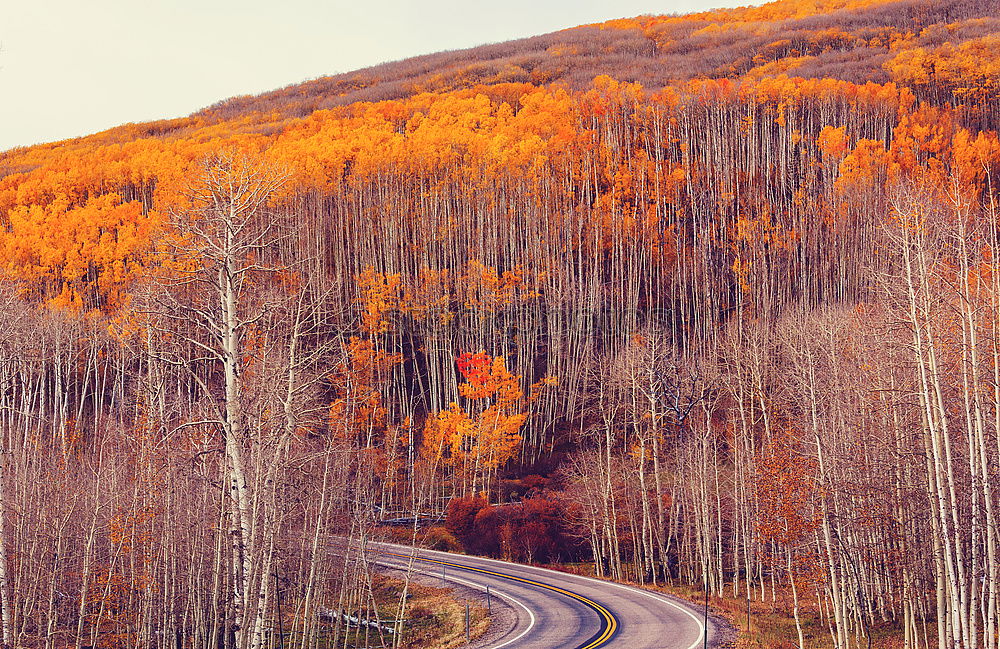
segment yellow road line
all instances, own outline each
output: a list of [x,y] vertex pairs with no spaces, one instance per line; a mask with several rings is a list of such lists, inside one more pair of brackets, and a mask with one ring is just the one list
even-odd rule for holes
[[535,586],[562,594],[581,602],[598,613],[602,619],[602,629],[596,637],[589,640],[576,649],[595,649],[609,641],[618,628],[618,620],[607,608],[595,601],[566,589],[533,580],[493,571],[450,562],[389,552],[380,551],[381,554],[432,563],[490,575]]

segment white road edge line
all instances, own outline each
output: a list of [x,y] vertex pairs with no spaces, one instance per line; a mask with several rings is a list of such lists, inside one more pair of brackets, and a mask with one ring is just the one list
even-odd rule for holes
[[[533,612],[521,601],[511,595],[491,589],[489,594],[498,596],[511,601],[519,606],[527,612],[530,620],[529,625],[519,634],[514,638],[507,641],[501,644],[492,646],[491,649],[501,649],[518,641],[532,629],[536,623],[536,618]],[[485,588],[479,584],[446,574],[443,580],[452,581],[477,588],[485,592]],[[396,569],[406,569],[405,565],[392,564],[382,561],[375,561],[375,563]],[[435,572],[417,570],[423,574],[439,578],[441,577]]]
[[[565,577],[569,577],[592,582],[603,585],[608,585],[632,592],[641,594],[669,605],[683,612],[695,621],[700,631],[696,640],[686,649],[694,649],[705,640],[707,633],[706,627],[702,620],[686,607],[680,605],[656,593],[614,582],[583,576],[532,566],[523,566],[523,564],[512,564],[514,565],[553,573]],[[464,557],[501,565],[509,565],[509,562],[471,555],[458,555],[432,550],[421,550],[421,552],[456,558]],[[401,548],[409,549],[408,546],[401,546],[397,544],[384,544]]]

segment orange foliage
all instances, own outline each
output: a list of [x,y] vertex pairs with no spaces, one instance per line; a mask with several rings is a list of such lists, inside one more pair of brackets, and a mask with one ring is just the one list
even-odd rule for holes
[[897,83],[915,86],[938,84],[947,88],[961,101],[979,102],[996,95],[1000,88],[1000,59],[995,55],[1000,45],[1000,35],[991,34],[954,45],[950,42],[928,49],[923,47],[899,48],[898,53],[883,66]]
[[389,323],[386,318],[388,314],[399,306],[400,274],[378,274],[370,267],[356,278],[362,295],[361,300],[364,309],[362,315],[362,329],[370,335],[381,334],[389,330]]
[[379,349],[369,340],[352,337],[346,347],[346,360],[336,366],[331,374],[330,383],[336,395],[330,407],[329,419],[333,430],[345,436],[355,434],[365,439],[363,445],[367,447],[374,446],[386,428],[386,413],[380,387],[385,384],[390,374],[403,360],[402,354],[391,354]]
[[[818,159],[831,177],[838,168],[841,189],[885,181],[920,169],[943,179],[951,175],[967,185],[980,182],[996,158],[996,134],[964,129],[958,109],[919,105],[909,84],[920,92],[935,77],[960,101],[985,101],[997,92],[996,34],[973,37],[954,45],[923,46],[934,34],[899,33],[889,26],[865,33],[824,26],[798,39],[776,32],[784,20],[881,4],[882,0],[780,0],[769,4],[674,17],[649,17],[603,24],[605,28],[642,29],[657,45],[666,45],[671,26],[720,33],[738,27],[767,32],[762,50],[731,78],[683,80],[651,93],[639,85],[599,75],[586,91],[533,85],[511,68],[480,78],[474,66],[453,70],[429,82],[434,90],[388,101],[367,102],[291,115],[272,109],[222,119],[210,112],[190,118],[127,126],[79,139],[0,154],[0,261],[0,273],[20,279],[37,300],[77,311],[97,309],[116,314],[128,306],[131,287],[153,265],[170,261],[151,253],[169,212],[186,207],[186,180],[206,154],[222,148],[251,151],[293,174],[282,198],[308,195],[341,196],[395,174],[426,179],[428,193],[450,184],[470,193],[502,178],[519,182],[530,201],[552,196],[551,179],[558,177],[581,193],[572,204],[545,206],[555,233],[562,218],[582,206],[593,210],[598,237],[577,233],[564,246],[600,245],[608,249],[617,238],[643,236],[664,266],[674,263],[677,232],[667,216],[686,208],[699,184],[717,174],[711,154],[693,155],[692,147],[704,147],[683,130],[700,113],[710,109],[748,141],[783,139],[802,148],[803,169]],[[357,276],[362,329],[368,336],[388,333],[394,310],[422,319],[458,305],[489,310],[540,297],[543,267],[505,266],[469,255],[467,268],[426,267],[409,274],[366,269]],[[856,84],[834,78],[789,78],[825,51],[869,39],[894,50],[886,68],[895,82]],[[781,229],[784,214],[746,214],[725,223],[741,206],[721,204],[714,218],[742,244],[753,230],[787,233]],[[891,140],[827,119],[831,106],[845,106],[896,129]],[[752,262],[735,254],[728,261],[740,277]],[[806,213],[813,198],[796,189],[796,204]],[[552,56],[569,57],[578,45],[555,45]],[[989,28],[968,20],[945,31]],[[436,225],[444,236],[455,223]]]
[[756,491],[760,506],[756,526],[758,536],[763,543],[764,552],[773,551],[777,545],[785,554],[783,560],[777,556],[769,556],[771,563],[779,566],[783,563],[792,570],[794,576],[803,579],[807,584],[817,582],[822,574],[822,568],[814,549],[803,550],[806,541],[814,537],[820,523],[820,515],[815,503],[821,495],[816,479],[817,463],[812,457],[806,455],[793,430],[784,429],[776,432],[757,464]]
[[50,296],[57,291],[64,301],[79,303],[79,296],[85,295],[97,300],[89,306],[114,309],[123,304],[125,297],[123,292],[141,268],[149,252],[152,233],[159,224],[159,216],[154,213],[144,214],[140,202],[123,202],[121,195],[110,193],[91,198],[78,205],[72,204],[66,195],[59,195],[46,205],[19,205],[7,211],[7,228],[0,230],[0,270],[23,280],[44,296]]
[[804,454],[792,431],[783,430],[776,433],[774,439],[768,444],[762,457],[757,466],[756,488],[761,508],[759,513],[758,534],[764,542],[774,541],[783,545],[791,545],[814,532],[819,523],[817,513],[813,508],[813,501],[818,495],[818,488],[815,480],[816,462]]
[[523,396],[518,378],[509,372],[502,357],[490,358],[484,351],[476,354],[466,353],[458,357],[457,362],[458,370],[467,381],[459,386],[459,391],[462,396],[473,400],[486,399],[492,397],[496,399],[496,404],[502,408],[512,405]]
[[453,471],[457,480],[475,492],[479,487],[489,492],[490,475],[507,463],[515,454],[522,440],[520,430],[528,416],[524,406],[536,397],[541,386],[554,384],[554,379],[547,378],[532,387],[527,398],[524,393],[518,377],[509,372],[503,357],[491,357],[484,352],[463,354],[457,358],[458,369],[466,381],[459,385],[459,393],[471,402],[487,402],[487,406],[476,415],[471,414],[456,403],[428,419],[424,432],[421,454],[427,464],[436,465],[441,461]]
[[828,156],[834,158],[842,158],[846,152],[848,147],[848,142],[845,133],[845,127],[836,128],[828,125],[824,127],[817,138],[817,142],[820,149],[824,156]]

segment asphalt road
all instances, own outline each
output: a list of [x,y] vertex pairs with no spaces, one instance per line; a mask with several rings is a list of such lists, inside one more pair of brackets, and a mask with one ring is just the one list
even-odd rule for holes
[[[517,623],[488,646],[493,649],[697,649],[703,645],[706,631],[703,620],[704,613],[661,595],[641,589],[540,568],[476,557],[425,550],[390,544],[372,544],[380,563],[405,569],[414,555],[413,570],[438,576],[448,581],[484,590],[488,584],[491,595],[505,599],[517,613]],[[708,631],[711,640],[711,622]]]

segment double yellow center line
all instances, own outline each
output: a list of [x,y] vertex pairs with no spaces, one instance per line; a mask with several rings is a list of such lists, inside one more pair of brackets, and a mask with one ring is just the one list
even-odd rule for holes
[[380,551],[381,554],[408,559],[412,558],[419,561],[485,574],[530,585],[562,594],[578,601],[597,612],[601,619],[601,627],[597,634],[575,649],[595,649],[605,644],[613,637],[619,625],[617,618],[606,608],[597,602],[584,596],[562,588],[537,581],[489,570],[464,565],[450,562],[389,552]]

